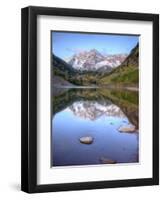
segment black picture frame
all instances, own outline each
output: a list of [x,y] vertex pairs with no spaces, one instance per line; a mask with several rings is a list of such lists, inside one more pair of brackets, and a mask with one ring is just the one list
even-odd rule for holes
[[[40,7],[30,6],[22,9],[21,14],[21,78],[22,76],[21,85],[21,190],[28,193],[47,192],[61,191],[90,189],[109,188],[122,187],[155,185],[159,185],[159,14],[130,13],[126,12],[101,11],[97,10],[92,10],[72,9],[62,8]],[[37,185],[37,15],[61,16],[82,17],[92,18],[113,19],[148,21],[153,22],[153,178],[146,178],[122,180],[105,181],[85,182],[39,185]]]

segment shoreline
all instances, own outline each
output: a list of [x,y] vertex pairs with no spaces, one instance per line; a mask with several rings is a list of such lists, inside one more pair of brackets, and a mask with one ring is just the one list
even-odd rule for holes
[[57,85],[54,85],[54,88],[60,89],[58,88],[69,89],[85,89],[83,88],[90,89],[97,89],[95,88],[99,89],[97,88],[110,89],[116,89],[122,90],[126,89],[124,90],[137,91],[138,93],[139,89],[138,87],[126,86],[120,86],[122,87],[118,86],[73,86],[59,85],[55,86]]

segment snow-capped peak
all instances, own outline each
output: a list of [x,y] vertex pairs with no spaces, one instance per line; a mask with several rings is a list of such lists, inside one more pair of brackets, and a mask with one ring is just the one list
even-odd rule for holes
[[89,51],[83,51],[73,55],[70,59],[68,62],[74,69],[84,71],[93,71],[98,70],[105,67],[105,70],[113,68],[118,66],[124,61],[127,56],[126,54],[110,55],[105,55],[105,56],[98,51],[99,50],[93,49]]

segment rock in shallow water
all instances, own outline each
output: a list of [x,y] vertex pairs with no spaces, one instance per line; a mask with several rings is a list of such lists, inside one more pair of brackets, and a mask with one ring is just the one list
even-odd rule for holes
[[118,163],[114,160],[108,158],[102,157],[101,156],[100,160],[102,164],[115,164]]
[[79,139],[81,143],[86,144],[92,144],[93,142],[93,137],[89,136],[84,136],[86,137],[82,137]]
[[136,132],[136,130],[135,126],[129,125],[127,126],[121,126],[118,130],[119,132],[123,132],[130,133]]

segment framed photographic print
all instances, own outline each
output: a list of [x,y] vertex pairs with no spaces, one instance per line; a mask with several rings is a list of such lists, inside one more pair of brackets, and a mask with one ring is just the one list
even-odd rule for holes
[[159,16],[155,14],[133,13],[91,10],[39,7],[30,6],[22,9],[22,107],[22,190],[29,193],[58,191],[105,188],[152,185],[159,185]]

